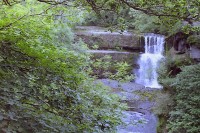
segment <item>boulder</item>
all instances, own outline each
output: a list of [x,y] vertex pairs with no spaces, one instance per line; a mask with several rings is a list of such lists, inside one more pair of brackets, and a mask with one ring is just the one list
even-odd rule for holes
[[200,62],[200,49],[199,48],[195,46],[191,46],[189,53],[190,53],[190,58],[194,59],[195,61]]

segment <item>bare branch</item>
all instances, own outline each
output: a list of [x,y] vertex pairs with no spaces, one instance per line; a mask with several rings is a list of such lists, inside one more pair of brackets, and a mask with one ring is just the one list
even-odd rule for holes
[[3,2],[7,5],[11,6],[11,5],[8,0],[3,0]]

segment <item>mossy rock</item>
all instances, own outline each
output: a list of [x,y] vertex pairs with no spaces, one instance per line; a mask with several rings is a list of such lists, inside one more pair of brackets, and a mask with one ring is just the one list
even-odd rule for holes
[[166,116],[160,115],[157,117],[159,118],[159,122],[157,126],[157,133],[167,133],[167,129],[166,124],[167,126],[167,120],[168,118]]
[[194,45],[198,47],[199,49],[200,47],[200,35],[192,35],[188,37],[187,42],[188,43],[192,45]]

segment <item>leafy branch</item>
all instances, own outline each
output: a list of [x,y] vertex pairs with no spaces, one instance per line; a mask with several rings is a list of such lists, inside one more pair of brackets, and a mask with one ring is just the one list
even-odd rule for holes
[[18,22],[26,17],[32,17],[40,15],[42,15],[48,11],[49,10],[53,8],[54,7],[56,6],[50,6],[50,7],[40,13],[28,15],[29,14],[24,15],[20,17],[14,21],[0,28],[0,30],[3,30],[10,27],[14,24]]

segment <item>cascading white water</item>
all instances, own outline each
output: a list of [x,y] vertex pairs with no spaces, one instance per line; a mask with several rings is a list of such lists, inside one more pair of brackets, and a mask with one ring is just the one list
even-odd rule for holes
[[164,36],[155,34],[146,34],[145,37],[145,53],[141,54],[141,55],[138,61],[139,67],[140,67],[136,74],[137,74],[135,82],[144,85],[145,87],[158,88],[162,88],[162,87],[158,82],[157,78],[158,78],[157,72],[156,72],[158,65],[159,67],[159,62],[164,56],[162,55],[164,50]]

